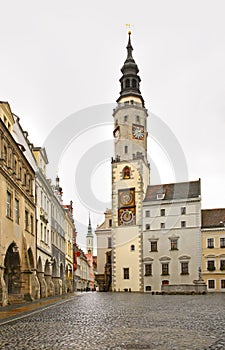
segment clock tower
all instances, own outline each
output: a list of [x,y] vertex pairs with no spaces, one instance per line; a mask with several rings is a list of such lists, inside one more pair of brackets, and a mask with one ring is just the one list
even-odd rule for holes
[[122,76],[120,79],[121,89],[119,98],[117,100],[117,105],[113,112],[114,122],[114,157],[112,160],[112,212],[113,216],[112,227],[112,291],[143,291],[142,262],[142,204],[144,197],[150,178],[150,171],[147,159],[147,111],[140,90],[140,78],[138,74],[139,70],[132,56],[131,33],[128,33],[127,57],[121,70]]

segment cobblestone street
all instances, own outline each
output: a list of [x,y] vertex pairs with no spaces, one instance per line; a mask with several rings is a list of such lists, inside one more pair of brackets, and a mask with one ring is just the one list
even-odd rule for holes
[[214,294],[203,296],[167,296],[143,294],[123,293],[84,293],[46,307],[41,310],[32,310],[33,314],[27,315],[6,323],[4,319],[1,319],[0,334],[0,349],[59,349],[116,350],[125,349],[130,350],[137,349],[182,350],[225,349],[225,330],[224,326],[225,316],[225,294]]

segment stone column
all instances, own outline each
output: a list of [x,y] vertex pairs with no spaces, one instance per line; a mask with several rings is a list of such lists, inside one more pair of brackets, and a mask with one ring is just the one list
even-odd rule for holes
[[49,274],[50,275],[45,274],[44,276],[45,282],[46,280],[47,292],[47,296],[54,296],[55,294],[55,289],[54,284],[52,280],[52,276]]
[[40,298],[43,298],[48,297],[48,293],[47,284],[45,279],[44,272],[37,272],[37,276],[39,281],[40,287]]
[[52,278],[54,285],[55,295],[62,295],[62,281],[60,277],[52,277]]
[[8,303],[8,290],[6,284],[4,280],[4,267],[2,266],[0,266],[0,305],[2,306],[6,306]]

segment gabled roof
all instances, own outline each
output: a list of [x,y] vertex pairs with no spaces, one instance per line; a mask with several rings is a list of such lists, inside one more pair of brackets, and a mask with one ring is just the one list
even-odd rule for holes
[[201,211],[202,221],[202,228],[224,227],[225,223],[225,209],[223,208],[219,208],[217,209],[205,209]]
[[165,184],[156,185],[148,186],[147,188],[146,195],[144,201],[144,202],[151,201],[155,201],[159,199],[162,201],[167,200],[187,199],[190,198],[198,198],[201,194],[201,181],[200,179],[196,181]]

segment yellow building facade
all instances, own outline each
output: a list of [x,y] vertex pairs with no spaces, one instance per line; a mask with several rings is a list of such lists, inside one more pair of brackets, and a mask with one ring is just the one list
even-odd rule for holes
[[208,292],[225,292],[225,225],[225,209],[214,209],[202,210],[202,276],[207,285]]
[[9,104],[6,102],[0,102],[0,199],[1,203],[0,208],[0,304],[3,306],[9,303],[19,302],[25,299],[30,300],[40,297],[40,289],[36,273],[36,249],[35,226],[35,208],[34,185],[35,172],[24,155],[24,146],[15,141],[14,126],[20,129],[19,119],[12,114]]

